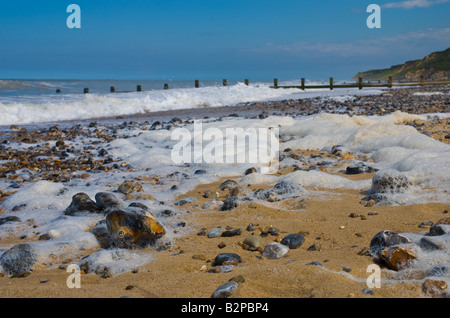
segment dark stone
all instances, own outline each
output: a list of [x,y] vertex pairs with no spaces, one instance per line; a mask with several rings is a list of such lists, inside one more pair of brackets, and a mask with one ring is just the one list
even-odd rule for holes
[[221,253],[215,257],[214,264],[215,266],[228,265],[237,265],[237,264],[242,262],[242,260],[240,256],[234,253]]
[[122,203],[120,199],[115,196],[114,194],[106,192],[100,192],[95,195],[95,198],[97,207],[101,210],[109,210],[121,207]]
[[192,197],[187,198],[181,199],[175,202],[174,203],[175,206],[181,206],[191,202],[196,201],[196,198]]
[[9,222],[21,222],[20,218],[19,218],[16,216],[7,216],[9,217],[0,218],[0,225],[2,225]]
[[226,211],[234,209],[238,205],[237,200],[238,202],[238,198],[234,196],[229,196],[224,202],[224,203],[220,209],[220,211]]
[[247,175],[254,173],[258,172],[257,171],[256,168],[252,167],[252,168],[247,169],[244,174]]
[[438,242],[436,242],[432,239],[428,237],[422,237],[419,242],[419,245],[422,249],[427,250],[437,250],[442,249],[443,245]]
[[427,274],[426,277],[430,277],[432,276],[437,277],[441,277],[448,276],[450,273],[450,264],[446,263],[447,264],[440,264],[436,265],[432,268],[430,270]]
[[440,224],[436,225],[434,225],[430,227],[429,234],[431,236],[438,236],[450,233],[450,225]]
[[134,202],[130,204],[129,207],[142,208],[140,209],[148,210],[148,207],[144,204],[138,202]]
[[206,170],[196,170],[194,173],[194,175],[200,175],[208,173],[206,171]]
[[273,190],[277,195],[294,194],[298,194],[303,191],[303,187],[300,185],[296,183],[284,181],[281,181],[274,186]]
[[17,277],[17,276],[30,272],[37,260],[37,256],[35,252],[32,247],[28,244],[24,243],[25,244],[20,244],[13,247],[9,250],[4,253],[0,258],[0,264],[5,272],[9,275]]
[[323,267],[323,266],[320,262],[316,261],[313,261],[304,265],[313,266]]
[[304,243],[305,239],[301,234],[288,234],[282,239],[281,244],[288,246],[291,249],[296,249],[298,248]]
[[368,166],[361,162],[358,163],[350,166],[349,165],[346,169],[346,174],[353,174],[370,173],[378,171],[379,170]]
[[230,190],[237,187],[238,186],[236,182],[233,180],[227,180],[225,181],[219,186],[220,190],[225,191],[223,190],[228,189]]
[[77,212],[81,212],[85,211],[90,212],[99,212],[100,210],[99,206],[86,194],[84,193],[77,193],[72,197],[72,201],[65,211],[65,214],[69,215],[73,215]]
[[371,240],[370,245],[370,252],[374,257],[387,248],[391,246],[403,244],[407,243],[411,243],[409,239],[403,235],[387,230],[378,232]]
[[224,237],[230,237],[234,236],[241,235],[242,231],[242,229],[240,228],[236,229],[229,230],[222,232],[221,236]]

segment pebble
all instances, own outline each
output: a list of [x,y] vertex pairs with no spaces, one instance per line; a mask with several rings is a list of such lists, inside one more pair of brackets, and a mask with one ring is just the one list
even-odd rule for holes
[[136,192],[143,192],[143,190],[142,185],[138,183],[134,183],[134,182],[130,180],[126,180],[118,187],[117,191],[121,193],[126,195],[129,194]]
[[98,208],[104,211],[107,210],[111,210],[123,206],[123,202],[117,197],[114,194],[106,192],[100,192],[95,195],[96,206],[97,204]]
[[229,196],[224,202],[220,209],[220,211],[228,211],[234,209],[238,204],[238,198],[234,196]]
[[240,228],[236,229],[233,229],[222,232],[221,235],[223,237],[231,237],[239,235],[241,235],[242,231],[242,229]]
[[223,191],[227,189],[230,190],[237,187],[239,185],[233,180],[226,180],[218,187]]
[[255,235],[250,235],[244,239],[243,243],[245,247],[244,248],[251,251],[261,250],[264,244],[264,240],[259,236]]
[[16,216],[10,216],[6,217],[0,218],[0,225],[10,222],[21,222],[20,218],[19,218]]
[[310,246],[310,248],[309,246],[307,250],[310,251],[320,251],[321,249],[321,245],[319,244],[314,244]]
[[304,243],[305,239],[301,234],[288,234],[282,239],[281,244],[285,245],[289,247],[289,249],[296,249],[298,248]]
[[284,257],[289,251],[289,247],[280,243],[276,242],[273,242],[266,245],[263,251],[262,256],[265,257],[269,259],[278,259]]
[[217,227],[219,228],[216,228],[207,233],[208,238],[214,238],[220,236],[223,230],[223,228],[221,227]]
[[228,282],[218,287],[214,292],[211,297],[214,298],[227,298],[233,295],[236,291],[238,287],[238,283],[234,281],[228,281]]
[[314,266],[323,267],[323,266],[320,262],[316,261],[313,261],[304,265],[310,265]]
[[214,260],[214,264],[215,266],[228,265],[239,265],[237,264],[242,262],[242,261],[241,257],[237,254],[233,253],[221,253],[216,256]]
[[87,194],[83,193],[76,193],[72,198],[72,200],[70,204],[65,210],[65,214],[69,215],[73,215],[78,212],[84,212],[84,211],[96,213],[101,211],[101,209],[97,203],[92,200]]

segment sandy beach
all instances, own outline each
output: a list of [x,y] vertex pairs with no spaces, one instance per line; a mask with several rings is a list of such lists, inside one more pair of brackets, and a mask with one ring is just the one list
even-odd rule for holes
[[[426,234],[434,224],[449,217],[450,203],[392,204],[367,204],[360,201],[367,195],[358,189],[305,186],[312,194],[301,200],[292,199],[271,203],[249,200],[242,200],[237,207],[222,212],[219,206],[202,208],[213,198],[224,202],[230,194],[230,189],[219,189],[225,180],[233,180],[246,191],[253,193],[259,189],[272,189],[272,184],[240,184],[245,171],[238,175],[218,178],[215,182],[203,183],[176,197],[175,201],[187,198],[196,198],[178,207],[177,217],[166,230],[174,234],[171,246],[157,251],[153,245],[135,252],[152,254],[152,261],[133,270],[115,275],[102,275],[81,270],[81,288],[68,288],[66,282],[70,274],[66,270],[68,264],[78,263],[95,251],[85,249],[73,257],[60,255],[44,262],[37,262],[29,273],[13,278],[6,274],[0,274],[0,298],[70,298],[74,297],[103,298],[135,297],[140,298],[210,298],[217,288],[232,279],[238,280],[238,286],[230,298],[403,298],[448,297],[449,291],[446,285],[438,291],[424,287],[426,272],[423,268],[400,271],[393,270],[368,253],[372,238],[381,231],[386,230],[401,233]],[[4,128],[1,133],[2,151],[2,182],[16,181],[20,186],[42,180],[53,182],[69,182],[71,178],[82,181],[81,172],[74,176],[70,169],[74,162],[67,163],[64,158],[51,167],[43,167],[48,163],[43,156],[6,148],[12,143],[49,144],[61,139],[67,144],[82,136],[87,150],[90,138],[102,138],[100,143],[93,144],[94,148],[115,141],[114,135],[103,136],[101,131],[84,134],[85,130],[69,128],[77,125],[87,127],[94,122],[98,125],[117,125],[126,121],[149,126],[157,120],[162,122],[178,117],[182,121],[194,118],[249,118],[262,119],[272,116],[289,116],[293,118],[326,112],[332,114],[348,114],[362,116],[385,115],[399,110],[409,114],[444,114],[449,112],[449,86],[387,90],[384,94],[358,97],[345,101],[313,99],[254,103],[235,106],[184,110],[105,118],[97,118],[84,121],[52,123],[45,128],[45,134],[33,125]],[[317,168],[324,173],[357,182],[367,180],[369,185],[376,172],[348,174],[345,169],[358,159],[349,154],[299,148],[290,150],[303,158],[318,158],[338,163],[329,168],[325,165],[316,167],[302,166],[297,171],[310,171]],[[412,127],[422,134],[444,144],[450,144],[449,118],[437,117],[397,124]],[[282,258],[272,259],[263,256],[262,250],[268,243],[279,242],[288,234],[302,234],[304,241],[299,248],[291,248]],[[39,231],[39,219],[27,224],[21,217],[21,228],[32,228],[35,224],[37,233],[20,238],[21,231],[11,233],[1,238],[2,250],[20,243],[39,242],[43,233]],[[128,195],[124,201],[130,203],[145,195],[158,196],[148,189],[160,186],[150,172],[136,169],[132,178],[144,187],[144,191]],[[366,270],[371,263],[381,265],[381,288],[369,288],[366,281],[371,273]],[[230,267],[215,267],[215,257],[222,253],[236,253],[242,261]],[[20,187],[1,190],[0,218],[14,215],[10,205],[3,205]],[[76,168],[92,174],[112,173],[103,159]],[[40,166],[41,170],[35,178],[18,181],[22,177],[10,171]],[[241,228],[237,235],[208,238],[207,232],[219,227],[224,231]],[[251,235],[262,238],[262,248],[252,251],[242,242]],[[294,173],[295,167],[291,165],[280,169],[276,176],[284,176]],[[65,128],[64,134],[48,133],[53,125]],[[110,189],[116,189],[122,183],[115,179],[111,179]],[[448,246],[443,246],[444,254],[448,256]],[[373,158],[366,158],[369,165]],[[287,154],[283,145],[280,150]]]

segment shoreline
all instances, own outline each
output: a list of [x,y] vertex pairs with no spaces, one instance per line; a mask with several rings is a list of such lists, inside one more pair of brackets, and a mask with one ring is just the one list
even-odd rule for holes
[[[297,99],[251,102],[235,105],[208,107],[186,108],[135,114],[107,116],[82,119],[65,120],[52,122],[11,124],[26,127],[37,127],[52,124],[66,125],[98,122],[113,123],[124,120],[136,121],[151,120],[168,121],[175,117],[183,119],[197,119],[227,117],[248,117],[253,118],[259,116],[279,115],[292,116],[305,116],[325,112],[342,114],[347,113],[354,115],[382,115],[399,110],[416,114],[448,112],[449,105],[445,103],[446,95],[450,95],[450,85],[443,85],[439,86],[381,89],[382,93],[374,95],[358,94],[346,94],[347,100],[333,97],[323,97],[319,96]],[[425,105],[420,105],[422,99],[426,99],[432,92],[439,92],[443,95],[435,95],[441,100]],[[8,125],[0,125],[0,130],[7,129]],[[424,92],[424,96],[414,94]],[[406,107],[398,102],[410,105]]]
[[[360,190],[352,189],[305,187],[308,191],[316,194],[301,201],[297,212],[285,208],[290,201],[279,202],[279,206],[249,200],[228,211],[220,211],[218,207],[207,209],[200,208],[211,199],[204,197],[205,191],[218,192],[217,200],[226,201],[228,190],[220,190],[220,185],[227,179],[238,180],[243,175],[203,183],[177,196],[174,201],[193,196],[195,201],[181,205],[173,222],[178,226],[168,228],[173,236],[173,246],[157,252],[150,246],[140,252],[150,252],[154,260],[132,271],[103,278],[99,274],[81,272],[81,289],[70,289],[65,285],[68,274],[65,269],[69,263],[81,261],[90,251],[83,252],[75,258],[56,258],[52,263],[62,268],[50,269],[41,263],[26,276],[21,278],[0,277],[1,298],[68,297],[109,298],[126,297],[161,298],[209,298],[217,287],[236,277],[244,277],[232,298],[414,298],[431,297],[422,288],[423,277],[412,272],[410,277],[394,279],[397,274],[384,266],[382,272],[382,288],[371,289],[366,286],[367,266],[374,263],[374,257],[360,252],[368,248],[373,236],[380,231],[389,230],[400,233],[426,233],[430,228],[421,226],[426,221],[436,222],[448,216],[449,203],[429,203],[406,205],[385,205],[365,206],[360,203],[363,194]],[[143,114],[51,123],[55,126],[74,126],[70,128],[52,128],[42,124],[17,125],[16,129],[3,129],[2,141],[8,140],[2,151],[7,150],[8,143],[31,144],[49,144],[46,156],[56,141],[61,140],[68,144],[79,139],[87,142],[96,136],[101,139],[94,146],[98,148],[121,137],[95,132],[97,125],[111,125],[112,130],[123,121],[131,121],[121,129],[137,129],[150,126],[153,121],[170,121],[177,117],[186,122],[194,118],[217,118],[222,117],[264,119],[270,116],[290,116],[294,118],[323,112],[366,116],[390,114],[398,110],[420,114],[449,112],[448,86],[414,89],[404,88],[387,91],[379,95],[371,95],[352,98],[346,101],[316,98],[256,103],[240,106],[231,106],[190,109]],[[56,183],[76,181],[84,182],[80,173],[73,177],[62,174],[51,176],[54,169],[86,169],[88,182],[94,176],[106,175],[104,159],[92,160],[87,166],[63,165],[63,159],[58,167],[50,167],[34,179],[19,181],[20,176],[4,171],[1,182],[15,182],[20,185],[45,180]],[[290,250],[283,258],[267,259],[258,251],[247,250],[241,245],[245,238],[252,235],[261,236],[264,243],[278,242],[289,233],[301,233],[305,240],[299,248]],[[323,160],[336,160],[340,163],[325,173],[354,181],[371,180],[375,173],[352,175],[345,174],[345,168],[351,161],[340,158],[330,152],[294,148],[295,153],[309,159],[319,155]],[[425,121],[417,120],[408,124],[427,136],[450,145],[448,116]],[[151,189],[169,183],[162,175],[157,181],[151,172],[123,167],[118,169],[123,176],[128,174],[145,187],[142,195],[152,195]],[[38,153],[30,155],[9,150],[12,158],[4,157],[15,169],[48,164]],[[237,253],[243,261],[229,271],[214,272],[214,257],[220,253]],[[210,238],[199,233],[209,231],[221,226],[225,229],[242,229],[240,235]],[[20,239],[13,233],[7,244],[36,242],[41,234]],[[0,215],[13,213],[2,204],[11,194],[3,188]],[[240,184],[251,191],[273,186],[273,184]],[[76,150],[87,148],[74,156],[80,157],[89,151],[89,145],[77,143]],[[76,128],[76,124],[87,127],[92,123],[96,123],[89,132],[83,132]],[[444,91],[443,95],[414,95],[414,93]],[[110,191],[120,185],[117,179],[110,179]],[[20,128],[38,127],[37,131],[20,133]],[[278,176],[286,175],[293,172],[293,167],[283,169]],[[139,195],[135,194],[125,198],[125,202],[133,202]],[[62,154],[56,146],[52,153]],[[253,222],[254,231],[246,230]],[[16,165],[16,157],[20,158],[22,164]],[[277,230],[268,233],[268,228]]]

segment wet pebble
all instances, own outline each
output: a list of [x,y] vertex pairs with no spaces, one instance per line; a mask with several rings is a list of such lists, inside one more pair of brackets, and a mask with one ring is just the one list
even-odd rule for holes
[[237,254],[233,253],[221,253],[216,256],[214,260],[214,264],[215,266],[228,265],[239,265],[237,264],[242,262],[242,261],[241,257]]
[[238,229],[233,229],[222,232],[221,235],[223,237],[230,237],[234,236],[241,235],[242,231],[242,229],[240,228],[236,228]]
[[273,242],[266,245],[263,251],[262,256],[267,258],[270,259],[278,259],[283,257],[289,252],[289,248],[287,246],[277,242]]
[[281,244],[285,245],[289,247],[289,249],[296,249],[298,248],[304,243],[305,239],[301,234],[288,234],[282,239]]
[[221,227],[217,227],[219,228],[216,228],[208,232],[207,236],[209,237],[207,238],[214,238],[220,236],[222,234],[223,228]]
[[227,298],[234,294],[238,287],[238,283],[235,281],[228,281],[228,282],[218,287],[214,292],[211,297],[214,298]]
[[251,251],[262,250],[262,249],[264,245],[264,240],[259,236],[255,235],[251,235],[247,237],[246,237],[244,241],[243,242],[243,247]]

